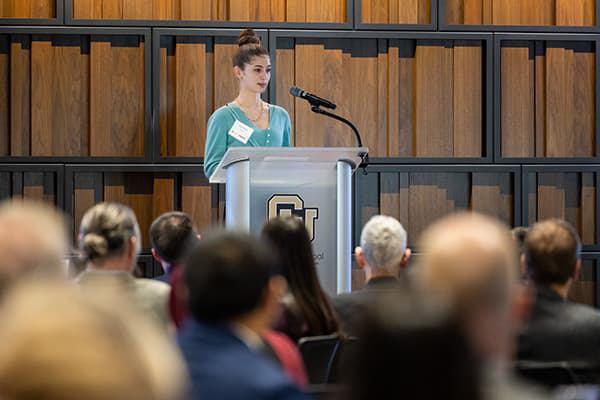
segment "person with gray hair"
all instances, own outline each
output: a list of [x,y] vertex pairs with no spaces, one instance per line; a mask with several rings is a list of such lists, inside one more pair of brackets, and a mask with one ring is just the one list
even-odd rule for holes
[[138,309],[166,327],[171,327],[167,304],[170,288],[168,284],[150,279],[135,279],[133,274],[141,248],[141,236],[139,226],[134,213],[130,208],[124,205],[115,203],[100,203],[88,210],[82,218],[79,236],[79,249],[83,260],[86,264],[86,270],[80,274],[77,280],[83,290],[113,290],[118,294],[126,294]]
[[341,322],[343,331],[354,337],[359,331],[362,320],[363,311],[377,298],[383,293],[400,289],[401,285],[399,279],[400,270],[406,266],[411,256],[411,251],[407,246],[407,233],[399,221],[390,216],[376,215],[365,224],[361,233],[360,246],[355,248],[355,258],[358,265],[364,270],[366,285],[363,289],[350,293],[338,295],[333,300],[334,307]]

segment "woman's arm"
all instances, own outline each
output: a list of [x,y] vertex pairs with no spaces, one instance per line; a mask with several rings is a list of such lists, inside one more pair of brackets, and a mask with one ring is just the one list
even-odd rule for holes
[[209,119],[207,129],[207,136],[204,157],[204,171],[207,178],[211,176],[217,166],[223,157],[227,149],[227,132],[229,128],[227,121],[227,119],[215,112]]

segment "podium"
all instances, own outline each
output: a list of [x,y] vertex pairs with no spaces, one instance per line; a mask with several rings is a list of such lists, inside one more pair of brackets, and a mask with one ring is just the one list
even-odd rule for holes
[[227,229],[243,231],[258,235],[266,221],[280,215],[288,215],[300,218],[304,221],[312,241],[314,256],[321,284],[329,295],[351,291],[351,284],[352,174],[361,161],[360,155],[368,152],[367,148],[252,147],[230,147],[210,178],[210,183],[226,183],[226,199],[225,212]]

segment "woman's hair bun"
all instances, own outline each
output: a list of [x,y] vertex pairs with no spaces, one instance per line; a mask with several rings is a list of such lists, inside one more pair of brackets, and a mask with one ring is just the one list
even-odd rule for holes
[[261,41],[260,40],[256,34],[253,29],[246,29],[240,33],[239,37],[238,44],[240,47],[247,44],[256,44],[260,45]]
[[106,257],[108,253],[108,242],[105,237],[95,233],[88,233],[83,237],[82,244],[82,250],[84,254],[88,261],[94,259]]

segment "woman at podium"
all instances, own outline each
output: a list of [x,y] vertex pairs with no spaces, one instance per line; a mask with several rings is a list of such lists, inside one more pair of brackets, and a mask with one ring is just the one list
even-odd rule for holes
[[268,104],[261,99],[261,95],[267,88],[271,75],[271,64],[268,52],[261,44],[260,40],[252,29],[246,29],[240,35],[237,50],[233,59],[233,66],[234,74],[239,83],[239,92],[237,97],[231,102],[221,107],[212,114],[208,121],[207,136],[204,158],[204,171],[206,176],[210,177],[230,146],[273,147],[290,146],[290,119],[286,110],[279,106]]

